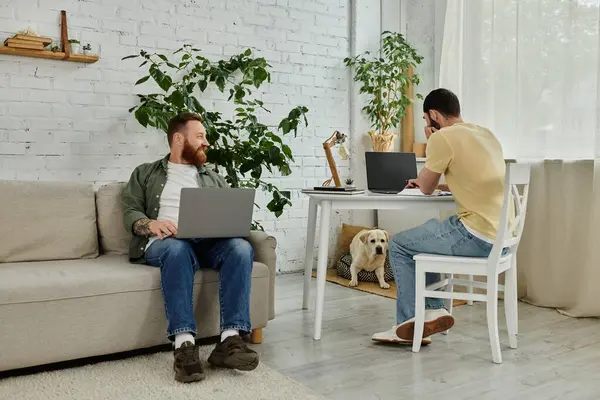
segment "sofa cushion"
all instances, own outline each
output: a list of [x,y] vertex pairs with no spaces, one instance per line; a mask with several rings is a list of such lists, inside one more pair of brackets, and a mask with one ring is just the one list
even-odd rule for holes
[[125,183],[110,183],[99,188],[96,194],[96,204],[98,219],[98,227],[101,252],[105,254],[114,254],[127,255],[129,251],[129,246],[132,235],[125,230],[123,218],[123,206],[121,200],[121,196]]
[[92,184],[59,182],[21,181],[0,181],[0,225],[3,231],[0,243],[0,263],[8,262],[92,258],[98,256],[98,245],[94,191]]
[[[130,263],[127,256],[117,255],[102,255],[94,259],[70,260],[0,264],[0,305],[30,302],[48,301],[138,291],[156,290],[160,288],[160,268],[139,264]],[[196,284],[212,282],[218,282],[220,276],[216,271],[208,269],[202,269],[194,275]],[[264,264],[255,262],[253,266],[252,278],[268,278],[269,274],[268,268]]]

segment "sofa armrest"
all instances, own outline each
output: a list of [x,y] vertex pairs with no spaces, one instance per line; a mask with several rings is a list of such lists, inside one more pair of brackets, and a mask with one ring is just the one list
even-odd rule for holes
[[254,261],[265,264],[269,270],[269,285],[271,290],[269,299],[269,321],[275,317],[275,288],[276,266],[276,248],[277,242],[275,238],[262,231],[252,231],[248,239],[254,250]]

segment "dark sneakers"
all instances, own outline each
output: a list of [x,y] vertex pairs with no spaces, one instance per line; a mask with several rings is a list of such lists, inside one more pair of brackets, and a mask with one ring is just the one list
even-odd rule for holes
[[237,335],[228,337],[222,342],[218,343],[208,359],[208,362],[218,367],[248,371],[255,369],[258,366],[259,360],[258,354],[254,351],[248,348],[241,336]]
[[203,380],[205,376],[199,357],[198,347],[189,341],[183,343],[180,348],[174,350],[174,363],[175,379],[180,382],[186,383],[195,382]]

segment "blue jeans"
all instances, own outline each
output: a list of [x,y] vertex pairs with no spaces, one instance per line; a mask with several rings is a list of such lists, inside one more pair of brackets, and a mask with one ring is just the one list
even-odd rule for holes
[[251,278],[254,255],[253,249],[249,242],[243,239],[196,239],[190,240],[171,238],[154,241],[146,251],[146,264],[160,268],[161,276],[161,284],[166,316],[168,322],[167,337],[173,341],[176,334],[185,333],[198,334],[193,309],[193,285],[195,272],[200,268],[209,268],[219,271],[220,276],[219,289],[221,332],[228,329],[239,329],[241,336],[251,332],[250,307]]
[[[415,317],[415,288],[416,284],[414,255],[422,253],[469,257],[488,257],[493,246],[469,233],[456,215],[442,221],[433,218],[422,225],[395,235],[389,242],[389,259],[397,286],[396,317],[397,325]],[[444,307],[443,299],[425,298],[426,309],[438,309]],[[440,280],[440,273],[427,273],[426,278],[426,284],[430,285]]]

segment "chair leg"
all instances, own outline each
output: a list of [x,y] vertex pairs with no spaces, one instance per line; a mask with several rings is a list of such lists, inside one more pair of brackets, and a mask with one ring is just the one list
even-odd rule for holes
[[504,302],[506,320],[509,339],[509,345],[511,349],[517,349],[518,322],[518,310],[517,287],[517,280],[516,263],[513,262],[513,265],[505,273],[505,279]]
[[425,307],[425,294],[424,296],[426,281],[426,274],[417,267],[416,270],[416,279],[415,302],[415,320],[413,340],[412,351],[416,353],[420,350],[424,329]]
[[[446,274],[446,277],[449,281],[448,285],[446,286],[445,291],[451,293],[453,292],[453,274]],[[453,299],[447,299],[445,300],[446,304],[446,308],[450,314],[452,314],[453,308]],[[446,335],[449,333],[449,329],[441,333]]]
[[[473,294],[473,288],[472,284],[473,282],[473,275],[468,275],[468,279],[471,284],[471,285],[468,286],[467,291],[469,294]],[[468,300],[467,303],[467,305],[472,306],[473,304],[473,300]]]
[[502,363],[502,359],[499,339],[498,324],[498,275],[494,274],[493,276],[488,276],[487,289],[487,319],[491,350],[494,363],[498,364]]

